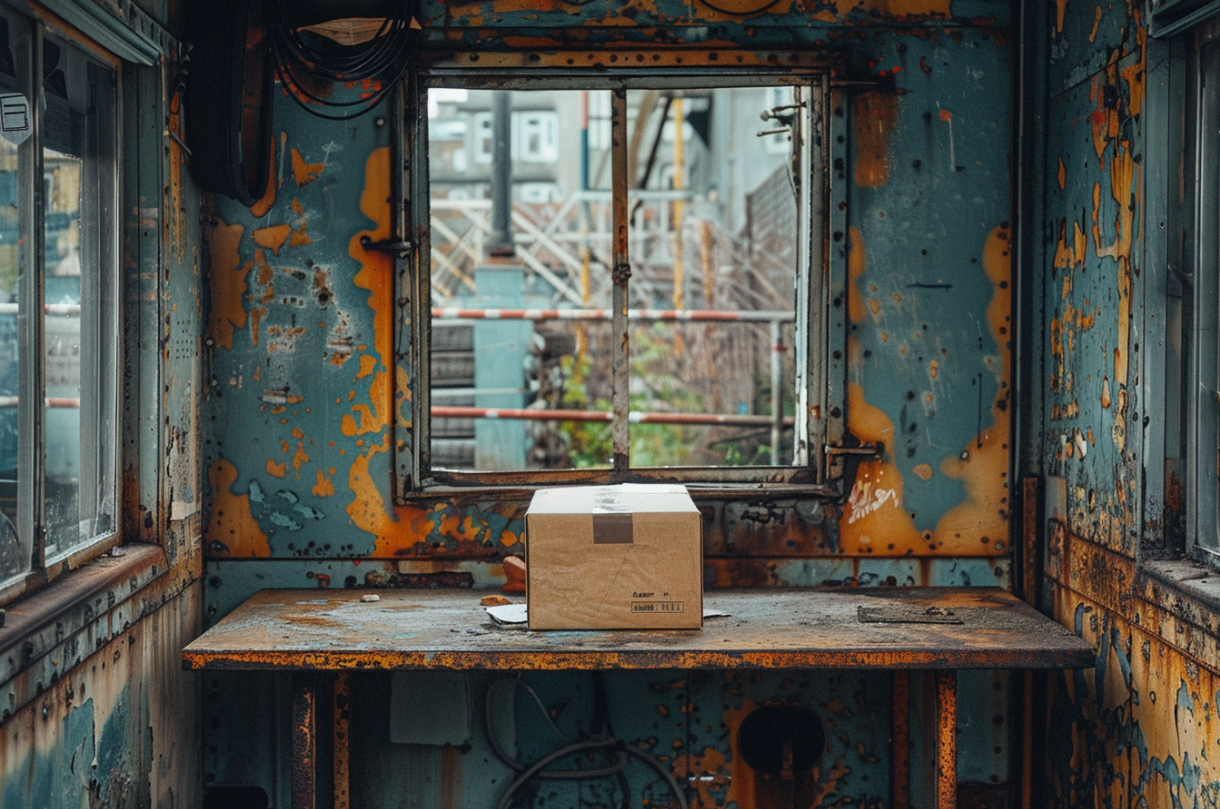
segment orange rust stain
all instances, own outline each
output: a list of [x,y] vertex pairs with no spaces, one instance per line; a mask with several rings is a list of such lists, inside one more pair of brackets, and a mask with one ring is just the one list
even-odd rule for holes
[[304,438],[303,432],[299,428],[293,427],[291,432],[292,436],[297,439],[300,440]]
[[865,308],[862,295],[858,288],[857,283],[864,274],[867,256],[861,232],[856,227],[849,227],[848,263],[848,309],[850,318],[855,324],[863,321],[865,314]]
[[[1074,267],[1082,266],[1085,260],[1087,248],[1087,240],[1083,229],[1079,222],[1073,221],[1073,234],[1071,246],[1067,241],[1067,228],[1066,219],[1062,219],[1060,225],[1060,235],[1054,258],[1054,267],[1061,269],[1070,269]],[[1071,289],[1069,284],[1065,288],[1065,293]]]
[[253,265],[257,270],[255,278],[256,283],[263,287],[260,295],[251,290],[248,299],[251,304],[250,315],[252,344],[258,347],[260,334],[260,324],[262,319],[267,313],[267,306],[274,294],[274,287],[272,282],[275,273],[267,261],[265,251],[256,248]]
[[304,209],[303,207],[297,198],[294,198],[291,203],[291,208],[294,213],[298,216],[302,216],[304,213]]
[[1111,404],[1111,394],[1109,381],[1108,377],[1103,379],[1101,398],[1101,404],[1104,409],[1108,409]]
[[406,505],[393,507],[393,514],[389,512],[377,482],[369,472],[369,463],[376,454],[389,450],[389,437],[387,433],[380,445],[370,443],[366,451],[356,456],[349,469],[348,485],[354,496],[346,510],[355,525],[376,538],[373,556],[393,556],[395,550],[409,548],[429,535],[435,527],[428,510]]
[[410,380],[409,375],[404,367],[398,366],[396,370],[396,390],[398,391],[395,415],[397,427],[410,429],[413,423],[408,411],[404,413],[403,407],[409,407],[412,400],[410,388]]
[[883,459],[864,462],[859,467],[854,485],[839,521],[841,549],[846,553],[870,553],[882,555],[900,555],[910,551],[926,550],[926,546],[910,515],[903,506],[903,479],[892,457],[894,425],[885,412],[865,400],[862,387],[857,383],[850,383],[848,391],[848,429],[862,442],[881,442],[885,448]]
[[277,478],[286,478],[287,468],[286,463],[277,463],[269,458],[265,464],[265,468],[268,473]]
[[291,152],[291,157],[293,176],[298,188],[303,186],[317,179],[325,167],[325,163],[306,163],[297,149],[293,148]]
[[376,357],[367,354],[360,357],[360,368],[357,374],[357,379],[362,379],[371,375],[376,369],[378,362]]
[[1136,165],[1125,140],[1118,147],[1110,165],[1111,196],[1118,204],[1118,212],[1114,225],[1115,238],[1111,244],[1103,246],[1100,224],[1097,220],[1100,207],[1100,186],[1096,184],[1094,192],[1094,224],[1092,229],[1095,253],[1099,257],[1122,259],[1130,256],[1132,246],[1136,203],[1134,183],[1136,179]]
[[855,183],[861,187],[876,188],[888,182],[890,167],[889,141],[897,120],[897,95],[892,93],[866,92],[856,96],[853,105],[853,120],[858,150],[854,176]]
[[300,480],[300,470],[302,466],[310,461],[310,459],[303,449],[303,442],[298,442],[297,448],[292,458],[292,462],[297,479]]
[[281,451],[286,453],[290,450],[290,445],[287,440],[281,439]]
[[931,360],[929,364],[929,369],[928,373],[931,380],[935,380],[937,378],[939,369],[939,362],[936,360]]
[[1066,185],[1066,169],[1062,157],[1058,157],[1058,167],[1057,178],[1058,184],[1061,190],[1064,190]]
[[[209,467],[209,481],[213,499],[211,512],[205,532],[208,547],[214,549],[223,545],[226,550],[218,553],[225,555],[244,557],[269,557],[270,553],[267,536],[261,530],[256,519],[251,514],[248,494],[233,494],[232,489],[238,478],[237,469],[230,461],[220,458]],[[215,555],[217,550],[210,550]]]
[[1116,68],[1112,65],[1094,77],[1090,87],[1089,99],[1095,103],[1095,109],[1089,116],[1094,147],[1098,158],[1102,158],[1106,145],[1117,136],[1120,130],[1119,103],[1107,107],[1107,98],[1106,87],[1114,85],[1116,76]]
[[[272,138],[268,167],[267,187],[262,197],[251,206],[251,213],[254,218],[261,218],[269,212],[276,201],[277,187],[275,172],[276,164],[275,139]],[[284,132],[281,137],[287,136]]]
[[1103,17],[1103,11],[1100,5],[1095,8],[1094,23],[1092,29],[1089,35],[1089,42],[1091,43],[1095,41],[1099,28],[1100,23]]
[[1059,34],[1063,32],[1064,22],[1067,0],[1056,0],[1056,30]]
[[987,310],[987,320],[1001,358],[997,370],[998,391],[992,406],[993,424],[985,429],[967,446],[962,454],[946,458],[941,464],[941,471],[946,477],[962,481],[966,490],[966,499],[945,513],[938,522],[934,534],[937,545],[943,552],[996,554],[1006,551],[1008,529],[1006,476],[1008,467],[1009,399],[1007,384],[1010,377],[1010,354],[1006,333],[1011,310],[1011,265],[1010,230],[999,226],[988,236],[983,253],[983,268],[993,287],[993,295]]
[[835,4],[841,15],[846,15],[856,8],[861,8],[866,13],[875,12],[882,18],[896,19],[947,18],[950,13],[950,0],[863,0],[836,0]]
[[[349,243],[349,254],[361,267],[354,279],[355,286],[368,291],[367,303],[373,314],[373,349],[383,370],[372,373],[368,390],[369,405],[356,405],[342,418],[341,428],[346,435],[380,433],[380,438],[373,437],[352,460],[347,475],[352,498],[346,510],[355,525],[375,537],[374,555],[394,556],[396,550],[405,550],[424,540],[435,528],[428,510],[406,505],[388,505],[380,488],[381,478],[370,473],[369,466],[375,455],[390,450],[389,420],[394,410],[393,380],[388,369],[396,368],[392,348],[394,302],[392,260],[382,252],[364,250],[362,236],[375,243],[387,239],[390,231],[389,197],[390,149],[382,147],[372,152],[366,162],[364,190],[361,199],[361,211],[375,224],[372,229],[354,234]],[[360,423],[358,427],[352,413],[359,415]]]
[[1128,86],[1127,107],[1130,114],[1136,116],[1140,115],[1146,88],[1147,49],[1147,26],[1137,25],[1136,30],[1137,46],[1140,52],[1140,57],[1139,61],[1120,69],[1119,73]]
[[311,490],[312,494],[317,497],[325,497],[334,495],[335,491],[332,480],[321,470],[316,470],[316,483]]
[[939,112],[939,117],[941,121],[948,122],[952,120],[952,112],[946,109],[941,109]]
[[913,470],[914,474],[922,480],[927,481],[932,477],[933,471],[929,464],[924,463],[915,466]]
[[293,232],[289,240],[289,246],[294,248],[310,244],[312,241],[307,232],[307,226],[302,225]]
[[211,316],[208,324],[207,335],[215,345],[231,350],[234,328],[245,328],[247,317],[242,301],[247,290],[246,277],[249,267],[240,266],[240,241],[245,228],[239,224],[230,225],[218,218],[208,230],[209,270],[209,288],[211,296]]
[[1119,301],[1117,316],[1118,334],[1118,341],[1114,351],[1114,381],[1120,388],[1127,384],[1128,376],[1128,359],[1131,306],[1132,279],[1129,261],[1125,257],[1120,259],[1117,274]]
[[252,234],[253,241],[257,245],[271,250],[274,255],[278,255],[279,250],[292,234],[291,225],[282,224],[254,230]]
[[868,301],[868,307],[870,312],[875,320],[879,318],[881,313],[881,306],[879,300],[875,298],[870,298]]

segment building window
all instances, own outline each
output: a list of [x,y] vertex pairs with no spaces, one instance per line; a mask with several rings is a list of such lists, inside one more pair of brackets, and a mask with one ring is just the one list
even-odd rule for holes
[[[0,255],[0,599],[21,591],[26,573],[52,571],[114,539],[117,528],[118,367],[119,355],[116,130],[116,71],[76,46],[16,15],[0,12]],[[33,53],[41,54],[42,75],[32,75]]]
[[514,160],[529,163],[553,163],[557,161],[559,152],[558,133],[559,124],[557,113],[548,111],[538,112],[537,111],[513,113],[512,156]]
[[[567,480],[619,480],[663,476],[724,482],[817,479],[825,426],[815,416],[825,411],[827,354],[824,223],[826,138],[810,136],[823,102],[820,78],[791,76],[710,80],[705,87],[664,87],[664,79],[602,80],[508,90],[512,112],[509,221],[513,256],[495,252],[496,194],[459,201],[435,180],[444,166],[444,145],[415,140],[432,176],[431,194],[415,194],[414,220],[429,222],[419,285],[416,341],[429,361],[429,378],[412,396],[421,442],[413,473],[415,484],[538,479],[539,472],[565,472]],[[757,137],[760,106],[775,85],[792,106],[792,136],[778,153]],[[594,121],[621,128],[602,141],[591,136]],[[523,157],[528,154],[555,161],[544,176]],[[546,188],[546,206],[523,204],[536,190]],[[442,79],[447,92],[461,80],[450,74]],[[535,85],[516,77],[513,88]],[[752,121],[736,113],[749,105]]]

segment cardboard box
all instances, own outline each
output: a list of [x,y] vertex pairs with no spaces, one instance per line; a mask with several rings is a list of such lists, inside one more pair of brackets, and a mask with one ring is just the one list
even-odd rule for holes
[[526,516],[527,602],[530,629],[597,629],[700,628],[702,624],[702,520],[685,487],[678,485],[625,484],[621,485],[543,489],[536,491]]

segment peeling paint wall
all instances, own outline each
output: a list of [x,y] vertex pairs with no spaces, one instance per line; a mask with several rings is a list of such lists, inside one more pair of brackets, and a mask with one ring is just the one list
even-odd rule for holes
[[[166,131],[181,133],[180,98],[172,92],[178,65],[168,54],[151,66],[122,65],[123,165],[120,200],[104,201],[118,208],[122,246],[122,311],[124,362],[121,375],[122,548],[52,583],[30,599],[7,604],[7,629],[0,629],[4,678],[0,685],[0,806],[56,809],[190,807],[201,806],[201,703],[198,677],[181,671],[179,650],[200,632],[203,617],[202,546],[203,479],[199,462],[203,310],[200,194],[188,175],[185,150]],[[84,592],[75,583],[92,569],[125,565],[124,557],[156,558],[153,564],[100,590]],[[140,0],[134,5],[171,32],[180,14],[179,3]],[[13,635],[35,600],[48,596],[58,602],[45,621],[20,638]],[[129,4],[81,2],[93,14],[131,15]],[[33,13],[49,14],[32,2]]]
[[[832,108],[846,133],[832,169],[846,201],[846,231],[832,233],[831,251],[850,279],[834,303],[844,314],[848,429],[861,441],[883,441],[885,456],[862,465],[856,487],[841,505],[806,498],[701,500],[708,585],[1002,585],[1010,583],[1009,471],[1013,47],[1010,5],[986,0],[769,3],[730,14],[694,1],[658,0],[624,4],[425,3],[420,16],[427,44],[439,50],[495,52],[613,47],[657,53],[682,45],[755,51],[807,48],[837,55],[846,78],[882,78],[898,91],[836,91]],[[415,444],[408,397],[420,370],[407,365],[408,345],[394,345],[397,313],[392,261],[361,245],[390,235],[388,106],[346,124],[318,120],[277,94],[272,179],[266,196],[251,209],[217,196],[205,212],[207,255],[205,466],[208,481],[206,622],[212,623],[262,587],[461,586],[491,589],[501,584],[503,556],[521,552],[525,497],[477,493],[395,499],[393,471]],[[668,679],[608,677],[616,702],[615,728],[662,751],[677,772],[694,779],[705,805],[765,806],[771,800],[738,758],[732,729],[750,705],[797,700],[836,722],[834,748],[800,805],[889,804],[889,678],[845,678],[833,711],[823,683],[774,675],[755,683],[711,676],[696,694],[682,674]],[[275,677],[214,675],[205,686],[207,784],[217,790],[257,783],[275,802],[285,795],[284,739],[286,682]],[[405,750],[365,741],[352,789],[370,803],[405,790],[418,805],[483,805],[501,789],[482,779],[484,751]],[[962,734],[961,781],[987,800],[1006,801],[1008,774],[1007,679],[982,675],[961,681],[962,712],[976,718]],[[354,677],[351,685],[358,712],[383,713],[391,692],[374,678]],[[518,738],[549,732],[522,708]],[[562,789],[538,800],[555,805],[575,804]],[[352,98],[372,88],[335,87]],[[267,722],[237,721],[257,710]]]
[[1150,211],[1165,209],[1166,200],[1145,198],[1177,185],[1174,178],[1160,188],[1146,176],[1155,166],[1175,177],[1165,142],[1151,133],[1168,122],[1150,116],[1151,73],[1159,73],[1157,93],[1169,93],[1166,59],[1154,57],[1142,4],[1101,4],[1060,0],[1047,5],[1049,36],[1045,189],[1043,300],[1042,457],[1047,512],[1043,586],[1044,604],[1058,620],[1097,645],[1097,664],[1092,670],[1052,674],[1046,708],[1049,726],[1046,806],[1213,807],[1220,798],[1220,771],[1215,758],[1217,697],[1214,604],[1188,596],[1179,580],[1209,578],[1183,562],[1165,572],[1150,551],[1167,547],[1162,509],[1159,431],[1164,432],[1163,393],[1142,377],[1157,378],[1167,336],[1156,312],[1164,309],[1166,292],[1149,228],[1163,228]]

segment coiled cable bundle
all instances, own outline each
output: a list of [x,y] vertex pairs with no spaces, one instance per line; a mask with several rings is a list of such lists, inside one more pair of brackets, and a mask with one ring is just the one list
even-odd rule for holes
[[[311,114],[330,120],[347,120],[364,114],[377,105],[393,88],[405,71],[418,24],[410,14],[408,0],[369,0],[344,5],[345,11],[354,16],[369,16],[380,21],[371,37],[360,37],[361,41],[344,44],[308,29],[322,20],[311,20],[302,12],[301,5],[284,0],[274,0],[274,10],[268,25],[268,36],[277,76],[290,98]],[[352,100],[338,101],[311,90],[311,86],[339,83],[357,84],[368,81],[378,86],[373,93]]]
[[[559,730],[534,691],[519,680],[514,681],[529,692],[556,734],[569,743],[551,752],[529,765],[516,760],[500,744],[494,725],[493,704],[496,686],[507,680],[496,680],[486,691],[484,709],[487,737],[496,756],[516,773],[499,801],[497,809],[509,809],[516,793],[532,779],[574,780],[615,777],[622,793],[622,809],[629,809],[628,785],[625,769],[632,759],[640,761],[658,773],[674,795],[680,809],[689,809],[683,790],[671,773],[661,762],[644,750],[614,737],[608,713],[605,685],[600,673],[593,672],[595,709],[590,731],[582,740],[572,741]],[[580,753],[593,753],[599,751],[607,753],[611,760],[602,767],[579,769],[550,769],[551,765],[567,757]]]

